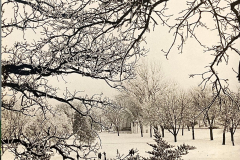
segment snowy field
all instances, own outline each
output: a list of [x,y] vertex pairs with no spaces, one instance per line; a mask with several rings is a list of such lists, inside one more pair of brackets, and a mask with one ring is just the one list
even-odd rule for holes
[[[191,131],[187,131],[185,128],[184,132],[184,136],[181,135],[181,131],[179,131],[178,142],[174,142],[172,134],[165,130],[165,135],[164,139],[168,142],[173,145],[179,145],[185,143],[197,147],[197,149],[188,151],[190,153],[181,157],[186,160],[203,160],[208,159],[208,160],[212,159],[217,160],[240,160],[240,129],[236,131],[234,138],[235,138],[235,146],[232,146],[230,139],[230,135],[229,131],[226,135],[226,145],[222,145],[222,129],[215,129],[213,133],[214,133],[214,140],[212,141],[209,140],[209,129],[195,129],[195,140],[191,140]],[[116,133],[108,133],[104,132],[100,134],[102,145],[102,149],[98,152],[106,152],[108,158],[116,158],[117,148],[120,154],[127,155],[130,149],[134,148],[139,150],[139,155],[146,157],[150,154],[145,153],[145,151],[150,151],[153,149],[146,143],[155,143],[153,139],[149,137],[149,133],[144,134],[144,137],[140,137],[140,134],[122,134],[118,137]],[[3,155],[2,160],[12,160],[15,158],[11,154],[7,153]],[[53,160],[59,160],[62,158],[59,156],[54,156]]]
[[[232,146],[232,144],[230,139],[230,135],[229,131],[226,135],[226,145],[222,145],[222,129],[217,129],[213,130],[214,140],[210,142],[209,133],[209,129],[195,129],[195,140],[191,140],[191,131],[187,131],[185,128],[184,132],[184,136],[181,135],[181,131],[179,131],[178,137],[178,142],[174,142],[173,135],[167,131],[165,131],[165,135],[164,139],[168,142],[173,145],[179,145],[185,143],[197,147],[197,149],[188,151],[190,153],[181,157],[186,160],[203,160],[207,159],[224,160],[240,160],[240,130],[237,130],[234,137],[235,139],[235,146]],[[131,148],[138,148],[140,156],[147,156],[150,155],[144,152],[149,151],[153,149],[145,143],[154,143],[153,138],[149,138],[149,134],[144,134],[144,137],[140,137],[140,134],[123,134],[118,137],[116,134],[101,133],[100,136],[102,139],[103,144],[102,145],[102,151],[105,151],[107,154],[107,158],[116,158],[116,150],[118,149],[121,154],[123,153],[127,154]]]

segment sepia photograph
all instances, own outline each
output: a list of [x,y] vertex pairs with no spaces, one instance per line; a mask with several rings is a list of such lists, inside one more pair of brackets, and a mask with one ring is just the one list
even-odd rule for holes
[[0,151],[2,160],[240,160],[240,0],[61,0],[1,0],[1,122],[1,143]]

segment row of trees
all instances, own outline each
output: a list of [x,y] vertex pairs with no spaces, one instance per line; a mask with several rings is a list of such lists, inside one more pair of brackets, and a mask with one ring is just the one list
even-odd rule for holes
[[210,135],[210,140],[213,140],[213,129],[221,125],[223,128],[223,144],[225,144],[225,131],[229,128],[233,145],[234,145],[234,138],[233,136],[240,122],[239,99],[240,87],[237,92],[230,95],[221,94],[216,98],[217,91],[208,87],[204,89],[199,87],[197,88],[193,88],[187,91],[182,91],[175,83],[170,83],[163,79],[163,76],[159,68],[155,65],[149,67],[146,63],[137,69],[136,75],[137,73],[136,79],[127,82],[125,90],[123,90],[117,98],[121,97],[121,109],[111,115],[119,116],[118,111],[122,114],[127,110],[133,121],[136,120],[140,123],[141,136],[143,136],[142,128],[144,124],[150,126],[150,137],[151,135],[151,128],[160,126],[162,129],[162,134],[164,137],[164,129],[166,129],[173,134],[175,143],[177,140],[177,136],[181,127],[183,128],[187,126],[192,128],[192,139],[195,139],[194,128],[200,118],[204,123],[204,125],[209,127]]

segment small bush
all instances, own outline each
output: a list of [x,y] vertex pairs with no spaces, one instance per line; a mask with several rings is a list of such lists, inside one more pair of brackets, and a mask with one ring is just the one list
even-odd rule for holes
[[180,159],[181,155],[185,155],[188,154],[188,150],[192,150],[197,148],[196,147],[183,144],[184,145],[176,146],[178,147],[174,149],[170,149],[174,147],[174,146],[169,144],[164,140],[162,138],[160,134],[155,130],[154,131],[154,135],[155,139],[154,139],[157,144],[149,144],[153,149],[153,151],[148,151],[147,153],[151,154],[153,156],[149,158],[143,158],[146,160],[171,160]]

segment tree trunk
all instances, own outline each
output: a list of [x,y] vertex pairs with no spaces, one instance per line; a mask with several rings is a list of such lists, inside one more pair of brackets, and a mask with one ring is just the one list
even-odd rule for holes
[[210,140],[213,140],[213,130],[212,126],[209,127],[210,131]]
[[143,126],[141,122],[140,123],[140,127],[141,137],[143,137]]
[[225,145],[225,129],[223,132],[223,138],[222,145]]
[[[101,125],[102,124],[101,121],[101,116],[100,118],[100,123]],[[102,126],[100,125],[101,128],[101,133],[102,131]]]
[[182,125],[182,137],[184,134],[184,125]]
[[195,140],[195,139],[194,126],[193,124],[192,129],[192,139]]
[[162,137],[164,137],[164,127],[162,126],[161,125]]
[[119,127],[117,125],[117,131],[119,137]]
[[230,128],[231,138],[232,144],[234,147],[234,135],[233,128]]
[[177,135],[178,134],[174,133],[174,142],[177,142]]
[[150,125],[150,136],[152,139],[152,125]]
[[190,131],[190,129],[189,125],[187,125],[188,131]]

